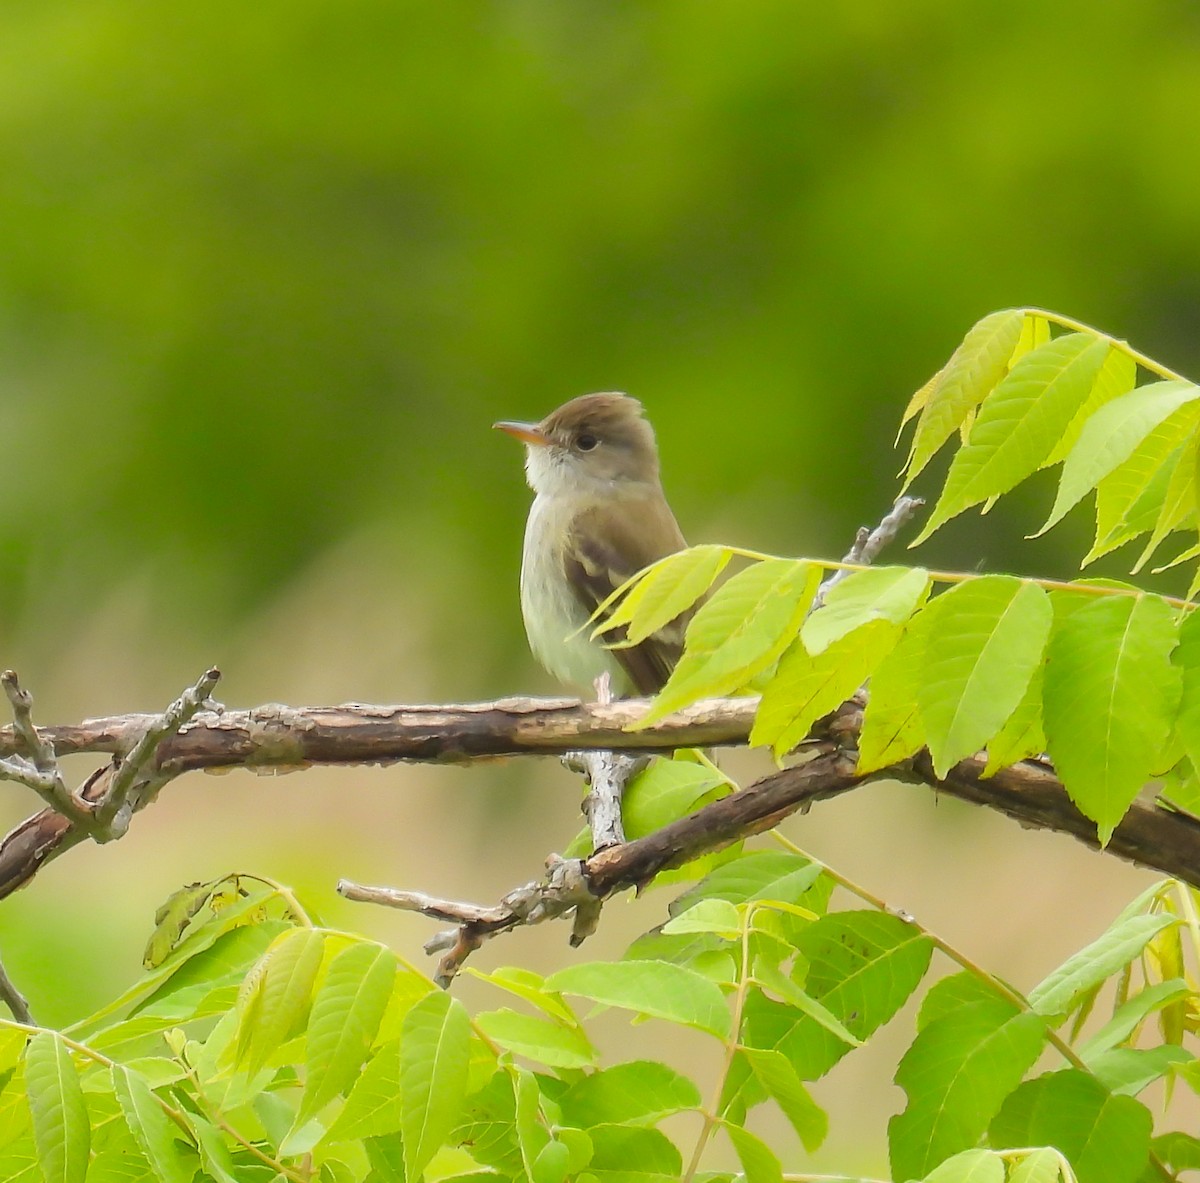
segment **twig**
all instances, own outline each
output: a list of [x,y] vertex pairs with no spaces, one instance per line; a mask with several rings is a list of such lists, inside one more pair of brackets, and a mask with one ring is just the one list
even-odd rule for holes
[[16,672],[10,669],[0,673],[0,683],[9,701],[14,719],[12,728],[16,748],[5,758],[0,758],[0,778],[14,781],[32,789],[55,811],[76,824],[91,825],[92,810],[72,794],[62,777],[53,745],[44,740],[32,723],[32,695],[21,687]]
[[[888,514],[872,530],[861,526],[856,534],[856,540],[842,560],[847,563],[870,565],[883,549],[892,542],[918,509],[925,504],[922,498],[902,496],[896,500]],[[820,586],[813,601],[813,609],[820,606],[829,590],[848,577],[850,571],[841,568],[827,577]]]
[[0,1000],[8,1006],[13,1017],[17,1022],[33,1026],[35,1022],[26,1000],[9,977],[2,963],[0,963]]
[[174,735],[203,709],[210,709],[220,714],[220,708],[210,700],[210,696],[221,676],[219,669],[210,668],[194,685],[186,690],[147,726],[129,753],[117,762],[107,789],[97,809],[92,835],[97,841],[104,842],[122,837],[127,831],[134,812],[170,778],[159,775],[139,780],[164,740]]
[[[547,876],[540,882],[530,882],[507,893],[496,906],[488,906],[438,898],[423,893],[357,884],[345,879],[339,881],[337,891],[346,898],[420,913],[435,919],[454,922],[458,927],[435,934],[425,943],[426,952],[432,954],[448,950],[435,971],[434,980],[443,988],[447,987],[460,970],[467,957],[489,939],[517,926],[530,925],[564,916],[581,908],[590,922],[593,910],[598,912],[600,901],[588,885],[580,860],[551,855],[547,860]],[[578,915],[570,943],[577,946],[587,934],[580,935]]]
[[[518,906],[483,907],[386,889],[362,889],[359,895],[344,881],[338,889],[350,898],[386,903],[461,923],[460,928],[431,941],[431,952],[454,946],[448,960],[448,979],[484,940],[516,927],[567,913],[593,911],[615,891],[646,886],[654,876],[735,841],[773,828],[793,813],[877,779],[899,779],[998,810],[1022,824],[1069,833],[1094,849],[1099,848],[1095,824],[1078,811],[1051,770],[1037,761],[1025,761],[985,778],[986,759],[983,753],[962,761],[943,778],[937,777],[927,753],[865,776],[857,774],[855,748],[862,723],[862,706],[851,699],[818,726],[808,762],[772,774],[741,791],[719,799],[649,835],[595,853],[579,864],[581,879],[572,880],[565,907],[555,912],[556,888],[549,881],[517,889]],[[1144,800],[1136,800],[1112,836],[1105,851],[1200,886],[1200,821]],[[553,855],[547,866],[559,865],[574,865]],[[581,881],[591,899],[580,894]]]

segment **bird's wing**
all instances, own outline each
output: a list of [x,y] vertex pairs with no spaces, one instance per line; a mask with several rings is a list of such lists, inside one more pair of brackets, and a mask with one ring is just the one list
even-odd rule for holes
[[[589,615],[623,582],[647,565],[687,546],[666,501],[659,499],[621,502],[619,513],[606,504],[585,512],[576,519],[564,553],[565,573],[571,587]],[[663,687],[680,656],[689,613],[685,613],[636,646],[616,648],[611,651],[640,695],[653,695]],[[625,638],[623,627],[603,636],[608,643]],[[602,524],[593,515],[604,515]]]

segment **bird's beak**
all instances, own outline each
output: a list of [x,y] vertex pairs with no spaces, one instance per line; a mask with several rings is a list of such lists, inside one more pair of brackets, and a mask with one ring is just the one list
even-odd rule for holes
[[500,421],[493,424],[493,428],[503,431],[527,444],[544,447],[550,445],[552,441],[536,424],[516,421]]

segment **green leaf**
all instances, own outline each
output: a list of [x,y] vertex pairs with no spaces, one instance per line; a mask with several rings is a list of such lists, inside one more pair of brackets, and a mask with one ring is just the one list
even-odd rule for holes
[[1200,1170],[1200,1140],[1192,1135],[1176,1131],[1172,1131],[1154,1138],[1151,1143],[1152,1152],[1174,1173],[1186,1170]]
[[588,1128],[601,1124],[651,1124],[670,1114],[699,1108],[702,1102],[699,1091],[692,1081],[664,1064],[652,1061],[631,1061],[579,1077],[558,1100],[566,1124]]
[[1061,463],[1073,448],[1086,422],[1101,407],[1133,389],[1137,378],[1137,366],[1133,358],[1115,342],[1104,362],[1088,396],[1073,418],[1042,467],[1048,467]]
[[304,1092],[296,1118],[296,1128],[353,1084],[367,1056],[390,998],[396,970],[396,959],[389,949],[363,940],[351,945],[334,956],[312,1006],[306,1042],[306,1076]]
[[791,1062],[783,1054],[772,1050],[743,1047],[738,1051],[746,1060],[755,1076],[778,1105],[796,1132],[807,1151],[815,1152],[823,1142],[828,1130],[828,1116],[816,1103],[799,1078]]
[[1192,610],[1183,619],[1179,629],[1179,643],[1172,655],[1172,662],[1181,673],[1181,695],[1175,725],[1177,733],[1185,751],[1195,768],[1200,768],[1200,611]]
[[1090,1072],[1112,1093],[1134,1096],[1170,1072],[1174,1066],[1192,1061],[1196,1057],[1178,1045],[1167,1043],[1148,1048],[1114,1048],[1088,1059],[1086,1063]]
[[721,1124],[732,1144],[742,1166],[746,1183],[782,1183],[783,1177],[781,1165],[778,1158],[766,1143],[739,1125],[724,1120]]
[[1124,1042],[1149,1015],[1174,1002],[1187,997],[1191,992],[1188,982],[1179,978],[1152,984],[1128,998],[1116,1011],[1111,1019],[1092,1036],[1078,1047],[1078,1052],[1085,1060],[1103,1053]]
[[896,1179],[921,1178],[950,1156],[975,1146],[1004,1101],[1041,1054],[1047,1032],[1040,1016],[1021,1012],[999,996],[954,1009],[923,1028],[900,1062],[895,1079],[909,1096],[905,1111],[889,1120],[888,1133],[892,1173]]
[[1060,1183],[1075,1183],[1073,1175],[1069,1174],[1069,1165],[1057,1150],[1052,1147],[1043,1147],[1030,1151],[1012,1165],[1009,1176],[1009,1183]]
[[1044,687],[1044,721],[1048,750],[1071,799],[1085,815],[1097,823],[1100,843],[1104,846],[1131,803],[1155,770],[1164,749],[1181,689],[1181,674],[1169,659],[1177,637],[1171,610],[1159,596],[1111,596],[1094,599],[1055,622],[1048,648]]
[[661,961],[627,961],[614,963],[596,962],[570,966],[550,976],[546,983],[548,989],[582,996],[603,1004],[620,1007],[708,1032],[723,1039],[729,1034],[730,1017],[722,992],[712,981],[685,967]]
[[522,999],[557,1021],[576,1027],[579,1023],[571,1008],[562,1001],[561,997],[545,989],[542,975],[521,967],[500,967],[489,974],[467,967],[467,973],[504,991]]
[[476,1024],[493,1042],[510,1051],[542,1064],[560,1068],[580,1068],[592,1066],[596,1060],[596,1052],[581,1029],[541,1020],[503,1007],[503,1009],[478,1013],[475,1019]]
[[928,627],[927,611],[923,609],[907,625],[900,639],[872,674],[869,686],[870,692],[859,742],[858,772],[865,775],[911,757],[925,745],[924,731],[917,705],[918,690],[922,682]]
[[1025,314],[1018,309],[992,313],[973,326],[935,381],[927,396],[926,404],[918,420],[908,464],[905,488],[909,485],[979,403],[983,401],[1004,375],[1010,358],[1020,342]]
[[984,1149],[969,1149],[954,1155],[939,1164],[926,1177],[923,1183],[1004,1183],[1004,1160],[992,1151]]
[[1133,1098],[1111,1095],[1099,1081],[1073,1068],[1036,1078],[1020,1086],[1010,1095],[990,1127],[989,1140],[994,1147],[1053,1145],[1069,1160],[1080,1183],[1136,1183],[1147,1164],[1152,1124],[1150,1112]]
[[467,1087],[469,1057],[470,1021],[461,1003],[440,992],[425,996],[413,1006],[405,1017],[399,1048],[402,1127],[406,1176],[411,1182],[417,1180],[454,1125]]
[[1139,572],[1166,538],[1178,529],[1195,529],[1197,517],[1197,450],[1200,445],[1200,435],[1185,443],[1171,472],[1161,506],[1146,546],[1131,570],[1135,574]]
[[964,971],[941,979],[929,988],[922,1000],[917,1019],[917,1030],[921,1031],[932,1022],[964,1006],[982,1002],[990,1002],[1000,996],[995,988],[976,974]]
[[883,620],[874,620],[837,641],[815,656],[809,655],[800,638],[793,642],[781,659],[776,673],[764,689],[750,738],[751,746],[772,744],[776,759],[780,758],[803,740],[817,720],[837,708],[857,691],[891,650],[899,636],[898,626]]
[[918,707],[936,773],[942,778],[962,759],[980,750],[1015,712],[1041,662],[1054,615],[1049,600],[1041,587],[1007,576],[987,576],[958,585],[938,597],[925,609],[927,634],[923,675],[918,690]]
[[[797,947],[809,966],[803,989],[861,1041],[890,1019],[917,988],[928,967],[933,947],[929,939],[895,916],[866,910],[828,914],[799,933]],[[824,1074],[850,1050],[850,1046],[811,1015],[793,1007],[773,1002],[755,991],[747,997],[742,1042],[747,1046],[781,1051],[793,1064],[801,1079],[813,1080]]]
[[1128,457],[1098,484],[1095,542],[1083,562],[1085,566],[1096,558],[1153,527],[1161,512],[1173,467],[1177,467],[1184,453],[1183,441],[1194,438],[1197,421],[1200,416],[1200,403],[1192,402],[1176,410],[1149,432]]
[[1001,769],[1044,752],[1046,748],[1043,719],[1044,663],[1035,669],[1024,695],[1009,718],[987,744],[987,763],[983,775],[988,778]]
[[1077,442],[1066,458],[1054,505],[1046,522],[1035,536],[1043,534],[1061,519],[1075,504],[1129,457],[1149,433],[1179,408],[1200,397],[1200,387],[1181,380],[1169,380],[1143,386],[1113,400],[1097,410],[1084,425]]
[[695,905],[677,914],[663,926],[662,931],[669,934],[705,932],[717,934],[728,940],[737,939],[741,931],[741,917],[737,908],[726,900],[714,898],[697,901]]
[[328,1138],[331,1142],[369,1137],[391,1133],[401,1129],[400,1083],[400,1042],[397,1037],[380,1047],[367,1063],[354,1085],[343,1108],[329,1131]]
[[114,1091],[127,1125],[141,1151],[162,1183],[191,1183],[194,1169],[183,1157],[175,1138],[178,1128],[164,1111],[146,1080],[139,1074],[122,1065],[114,1064],[111,1070]]
[[982,405],[966,445],[955,455],[940,498],[913,546],[929,537],[939,526],[974,505],[1006,493],[1042,466],[1060,441],[1063,433],[1090,393],[1110,349],[1110,342],[1085,333],[1071,333],[1054,339],[1021,358]]
[[595,1150],[587,1171],[602,1183],[677,1183],[684,1168],[678,1150],[665,1135],[655,1129],[618,1125],[599,1125],[588,1130]]
[[275,941],[249,976],[239,1002],[239,1026],[236,1055],[239,1061],[244,1060],[251,1075],[259,1070],[273,1052],[296,1032],[308,1011],[316,978],[324,954],[324,934],[316,929],[292,928]]
[[758,562],[728,579],[698,611],[687,627],[684,652],[668,681],[646,714],[628,729],[639,730],[706,695],[724,695],[743,688],[756,675],[774,663],[794,637],[809,608],[820,581],[821,567],[799,560],[770,559]]
[[691,548],[660,560],[645,570],[609,616],[596,627],[592,634],[594,638],[627,624],[626,641],[636,645],[668,624],[693,605],[708,589],[733,556],[727,548],[715,545],[704,545]]
[[679,897],[671,906],[671,916],[679,915],[703,899],[716,898],[739,904],[758,899],[768,899],[799,904],[819,878],[822,870],[820,865],[800,855],[782,851],[753,851],[715,869],[693,888]]
[[79,1079],[66,1046],[51,1032],[39,1032],[30,1039],[25,1062],[25,1086],[41,1170],[47,1183],[81,1183],[87,1173],[90,1144],[90,1123]]
[[781,1001],[815,1020],[822,1027],[837,1039],[852,1047],[861,1046],[863,1041],[856,1036],[825,1006],[809,995],[776,965],[767,960],[761,960],[755,965],[754,978],[757,984],[778,996]]
[[805,621],[799,632],[806,650],[815,657],[843,637],[871,621],[882,620],[897,625],[903,624],[927,597],[930,585],[928,572],[922,568],[892,566],[870,568],[852,573],[829,589],[822,604]]
[[1137,958],[1155,935],[1179,920],[1168,913],[1141,913],[1121,918],[1095,941],[1073,955],[1038,984],[1028,995],[1030,1006],[1039,1014],[1047,1017],[1062,1016],[1070,1012],[1078,998],[1090,988],[1126,966]]
[[702,802],[732,790],[725,776],[691,760],[656,759],[630,781],[622,801],[622,817],[628,838],[636,838],[652,833],[692,811]]

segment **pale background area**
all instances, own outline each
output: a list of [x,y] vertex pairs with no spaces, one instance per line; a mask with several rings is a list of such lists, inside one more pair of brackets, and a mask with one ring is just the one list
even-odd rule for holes
[[[0,16],[0,666],[17,668],[43,722],[162,707],[212,663],[226,673],[218,693],[230,705],[468,700],[557,689],[533,667],[521,638],[516,583],[525,506],[518,447],[488,429],[496,418],[534,418],[585,390],[625,389],[643,399],[659,432],[668,492],[689,539],[834,558],[891,504],[900,457],[890,447],[901,409],[980,315],[1007,305],[1045,305],[1107,329],[1182,372],[1200,376],[1200,16],[1169,0],[818,5],[785,0],[666,0],[567,6],[556,0],[215,1],[201,6],[9,0]],[[419,963],[430,923],[338,901],[338,876],[487,900],[532,877],[578,828],[578,785],[552,761],[507,761],[471,768],[364,768],[267,778],[191,776],[171,786],[117,846],[75,850],[0,908],[0,954],[45,1022],[67,1022],[108,999],[135,974],[156,906],[177,886],[238,869],[286,880],[330,923],[366,929]],[[1025,988],[1100,932],[1149,875],[922,790],[879,785],[820,806],[785,827],[793,839]],[[929,566],[1070,576],[1089,539],[1082,516],[1028,544],[1050,502],[1046,484],[941,531],[918,555]],[[814,1090],[836,1113],[829,1147],[811,1167],[882,1172],[885,1119],[902,1101],[885,1080],[913,1030],[910,1012]],[[611,955],[665,914],[666,892],[608,907],[597,939],[573,953],[561,927],[514,935],[477,956],[480,967],[515,961],[548,971],[577,958]],[[713,1049],[605,1017],[611,1055],[665,1054],[711,1070]],[[18,822],[35,804],[27,790],[0,784],[0,825]],[[752,754],[728,760],[748,780],[770,766]],[[787,1166],[807,1165],[785,1134]]]

